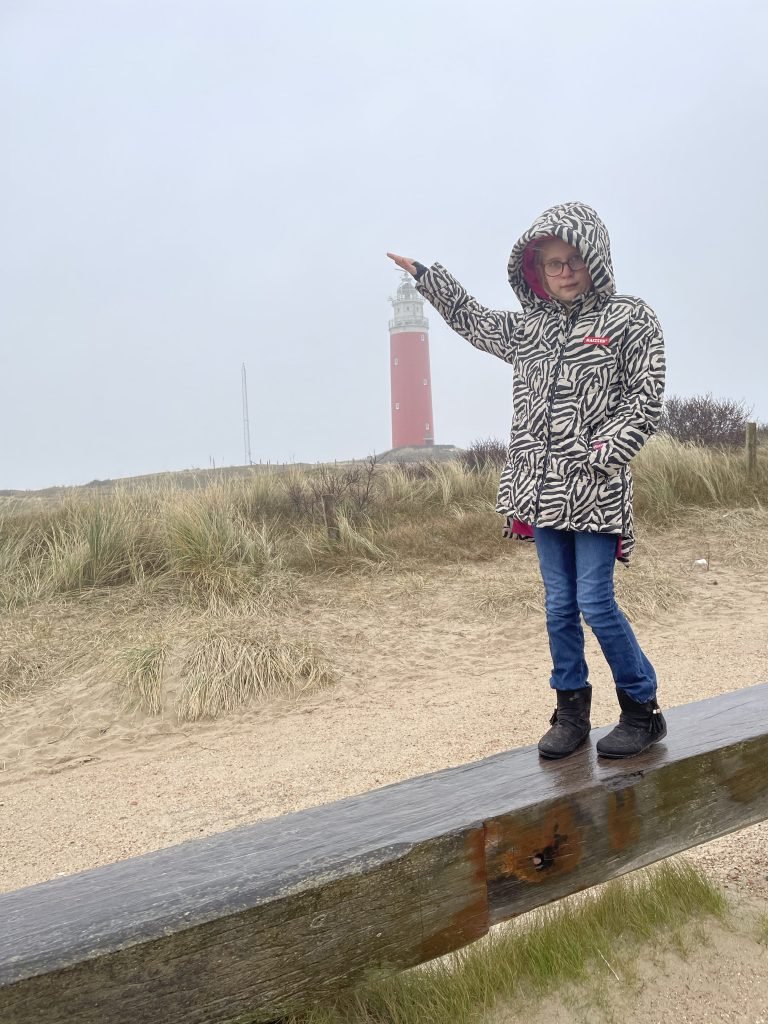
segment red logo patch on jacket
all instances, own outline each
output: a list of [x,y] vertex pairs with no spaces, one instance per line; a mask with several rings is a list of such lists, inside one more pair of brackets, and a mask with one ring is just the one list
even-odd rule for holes
[[611,338],[604,336],[588,336],[583,339],[583,344],[606,346],[610,344]]

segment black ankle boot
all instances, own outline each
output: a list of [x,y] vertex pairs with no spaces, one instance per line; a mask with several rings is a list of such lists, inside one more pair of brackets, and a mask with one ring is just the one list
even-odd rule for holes
[[605,737],[598,741],[596,748],[599,755],[608,758],[624,758],[634,756],[665,737],[667,733],[666,722],[655,698],[645,703],[637,703],[623,691],[617,688],[617,694],[621,710],[619,724]]
[[557,690],[557,707],[550,720],[551,727],[539,742],[538,749],[541,756],[550,759],[562,758],[574,752],[587,738],[591,729],[590,714],[592,690],[591,685],[574,690]]

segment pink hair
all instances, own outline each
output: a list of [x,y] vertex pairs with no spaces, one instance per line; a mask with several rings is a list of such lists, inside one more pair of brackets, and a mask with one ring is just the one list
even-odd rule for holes
[[522,262],[522,268],[523,278],[535,295],[545,300],[549,301],[551,297],[545,290],[541,284],[537,268],[536,255],[537,248],[542,239],[538,238],[533,240],[528,243],[523,253]]

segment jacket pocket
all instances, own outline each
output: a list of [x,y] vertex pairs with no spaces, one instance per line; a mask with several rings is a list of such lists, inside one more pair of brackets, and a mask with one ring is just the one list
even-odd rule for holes
[[504,514],[512,514],[524,522],[532,523],[535,510],[535,501],[542,468],[543,452],[539,451],[537,443],[524,443],[518,439],[515,445],[510,445],[507,462],[502,473],[499,489],[497,510]]

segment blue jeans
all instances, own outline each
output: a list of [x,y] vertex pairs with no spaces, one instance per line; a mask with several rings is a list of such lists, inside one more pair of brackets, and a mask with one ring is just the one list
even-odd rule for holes
[[616,687],[626,692],[634,700],[644,704],[655,696],[657,685],[655,670],[640,647],[630,625],[615,601],[613,579],[618,537],[614,535],[534,527],[535,544],[545,588],[546,620],[553,666],[550,684],[556,690],[570,690],[588,686],[588,669],[584,655],[584,635],[581,623],[581,615],[594,633],[611,670]]

